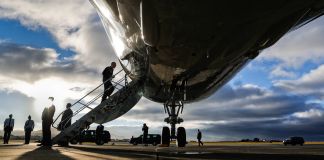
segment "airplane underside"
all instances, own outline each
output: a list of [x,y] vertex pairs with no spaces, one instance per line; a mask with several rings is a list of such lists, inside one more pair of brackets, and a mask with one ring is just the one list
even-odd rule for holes
[[[262,50],[272,45],[288,32],[323,14],[324,1],[259,1],[255,0],[245,1],[224,1],[206,0],[199,2],[195,0],[168,0],[164,1],[154,0],[93,0],[92,2],[97,9],[104,25],[118,56],[124,64],[130,63],[132,67],[128,68],[131,77],[136,78],[143,76],[147,77],[144,86],[144,96],[153,101],[163,103],[170,99],[170,90],[177,90],[173,98],[187,102],[198,101],[209,96],[222,86],[250,60],[255,58]],[[115,44],[119,41],[124,45],[122,50]],[[111,18],[107,16],[107,11],[111,11]],[[106,10],[101,7],[105,4]]]
[[[299,1],[269,0],[260,1],[256,0],[240,1],[228,0],[224,1],[208,0],[198,1],[192,0],[89,0],[97,10],[112,45],[126,73],[132,80],[141,82],[140,90],[144,97],[156,102],[163,103],[165,111],[169,116],[164,120],[171,125],[171,133],[168,127],[164,127],[162,133],[162,144],[170,144],[170,139],[177,139],[180,145],[185,147],[186,137],[185,130],[182,126],[176,130],[175,125],[184,121],[177,116],[183,111],[183,104],[198,101],[211,95],[227,82],[245,65],[251,60],[258,56],[262,50],[271,46],[288,32],[293,30],[324,14],[324,1],[316,0]],[[101,123],[107,122],[117,117],[107,112]],[[127,106],[128,111],[132,106]]]

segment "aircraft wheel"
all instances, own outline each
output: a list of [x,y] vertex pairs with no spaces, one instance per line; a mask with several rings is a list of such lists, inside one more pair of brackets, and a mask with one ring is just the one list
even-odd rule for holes
[[179,127],[177,130],[177,143],[178,147],[185,147],[186,143],[186,132],[184,127]]
[[72,144],[77,144],[79,142],[75,139],[73,139],[69,142]]
[[168,146],[170,145],[170,131],[169,127],[163,127],[162,132],[162,144]]

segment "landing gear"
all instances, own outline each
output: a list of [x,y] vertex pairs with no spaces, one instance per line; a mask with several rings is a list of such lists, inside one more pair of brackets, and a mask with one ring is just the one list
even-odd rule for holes
[[186,132],[184,127],[179,127],[177,130],[177,135],[176,132],[176,124],[179,124],[183,122],[183,119],[179,117],[178,118],[179,113],[182,113],[183,109],[183,103],[180,101],[172,101],[164,103],[164,107],[165,113],[168,113],[169,117],[165,118],[165,120],[163,120],[171,125],[171,133],[169,127],[163,127],[162,134],[162,144],[169,147],[171,139],[172,140],[177,140],[177,143],[178,147],[185,147],[186,143]]

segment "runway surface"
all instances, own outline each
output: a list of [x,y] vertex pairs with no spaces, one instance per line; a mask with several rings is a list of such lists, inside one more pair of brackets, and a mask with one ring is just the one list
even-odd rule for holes
[[51,148],[40,147],[36,146],[36,143],[32,143],[28,145],[23,145],[19,142],[15,141],[8,145],[0,145],[0,159],[3,160],[12,159],[25,160],[38,160],[65,159],[69,160],[76,159],[85,159],[89,160],[100,159],[204,159],[227,160],[305,160],[324,160],[324,144],[320,143],[312,143],[301,146],[284,146],[279,143],[236,143],[232,142],[212,143],[206,143],[204,147],[197,147],[197,143],[190,143],[186,148],[178,148],[173,145],[170,147],[165,147],[143,146],[142,145],[134,146],[126,143],[116,142],[113,146],[112,143],[102,146],[98,146],[94,144],[72,145],[69,147],[62,147],[54,146]]

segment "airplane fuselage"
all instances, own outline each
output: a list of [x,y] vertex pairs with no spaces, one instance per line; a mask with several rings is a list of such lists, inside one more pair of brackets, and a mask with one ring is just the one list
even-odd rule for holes
[[186,102],[192,102],[208,97],[227,82],[248,62],[253,59],[264,49],[274,44],[286,33],[323,14],[324,2],[312,0],[304,1],[293,1],[271,0],[227,1],[205,0],[201,1],[191,0],[168,0],[164,1],[154,0],[93,0],[92,2],[97,8],[111,42],[124,68],[133,79],[143,78],[144,84],[144,96],[152,101],[164,103],[172,98]]

